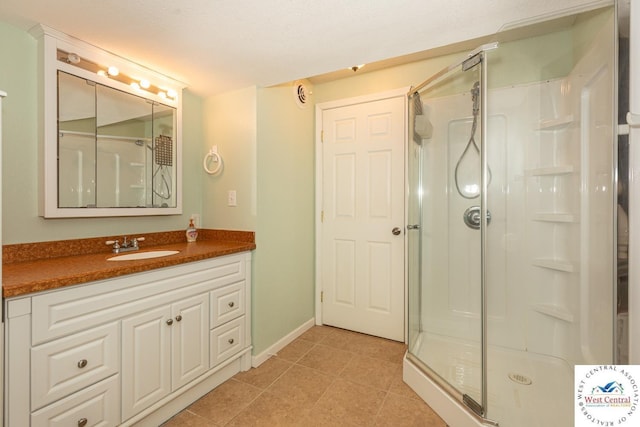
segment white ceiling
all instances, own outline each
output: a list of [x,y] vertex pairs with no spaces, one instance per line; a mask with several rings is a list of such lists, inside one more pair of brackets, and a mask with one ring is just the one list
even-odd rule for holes
[[408,55],[495,33],[507,24],[555,13],[560,10],[605,3],[597,0],[286,0],[0,0],[0,20],[26,30],[36,24],[41,23],[187,83],[194,93],[205,96],[254,85],[268,86],[341,70],[356,64],[367,63]]

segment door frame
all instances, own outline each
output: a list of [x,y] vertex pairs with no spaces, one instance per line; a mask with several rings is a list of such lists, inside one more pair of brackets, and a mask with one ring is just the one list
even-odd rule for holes
[[[392,90],[320,103],[315,105],[315,325],[323,325],[322,308],[322,269],[323,265],[322,254],[322,235],[323,187],[323,148],[322,144],[323,114],[325,110],[393,98],[400,97],[405,97],[404,110],[405,119],[408,115],[408,107],[407,94],[411,89],[410,85]],[[408,337],[408,329],[407,306],[408,299],[407,266],[407,241],[405,237],[403,249],[403,267],[404,275],[403,279],[404,299],[403,313],[404,321],[404,341],[406,344]],[[403,146],[404,168],[403,172],[404,180],[404,204],[403,233],[406,229],[407,217],[407,202],[406,198],[407,184],[407,144],[408,132],[405,132]]]

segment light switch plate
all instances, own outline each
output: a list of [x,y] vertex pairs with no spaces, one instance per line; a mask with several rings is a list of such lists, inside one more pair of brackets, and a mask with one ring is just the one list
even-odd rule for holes
[[237,199],[236,190],[229,190],[228,193],[228,206],[233,207],[237,206]]

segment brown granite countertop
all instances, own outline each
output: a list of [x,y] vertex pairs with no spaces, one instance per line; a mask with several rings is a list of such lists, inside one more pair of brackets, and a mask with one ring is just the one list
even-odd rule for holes
[[[199,241],[186,244],[184,231],[145,234],[145,241],[139,252],[150,250],[179,250],[179,254],[163,257],[130,261],[108,261],[114,254],[104,245],[104,241],[114,239],[111,237],[10,245],[3,246],[3,258],[2,283],[3,297],[11,297],[99,280],[207,259],[256,249],[254,232],[240,232],[220,230],[199,230]],[[73,253],[82,255],[67,255]]]

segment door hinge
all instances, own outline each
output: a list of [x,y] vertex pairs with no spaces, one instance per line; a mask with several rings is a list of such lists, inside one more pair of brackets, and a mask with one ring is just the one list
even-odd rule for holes
[[321,130],[321,143],[325,142],[324,141],[324,130]]
[[320,300],[322,301],[320,301],[322,304],[324,297],[324,293],[325,292],[321,291]]
[[321,211],[321,216],[320,214],[321,218],[321,223],[323,223],[324,219],[324,211]]

